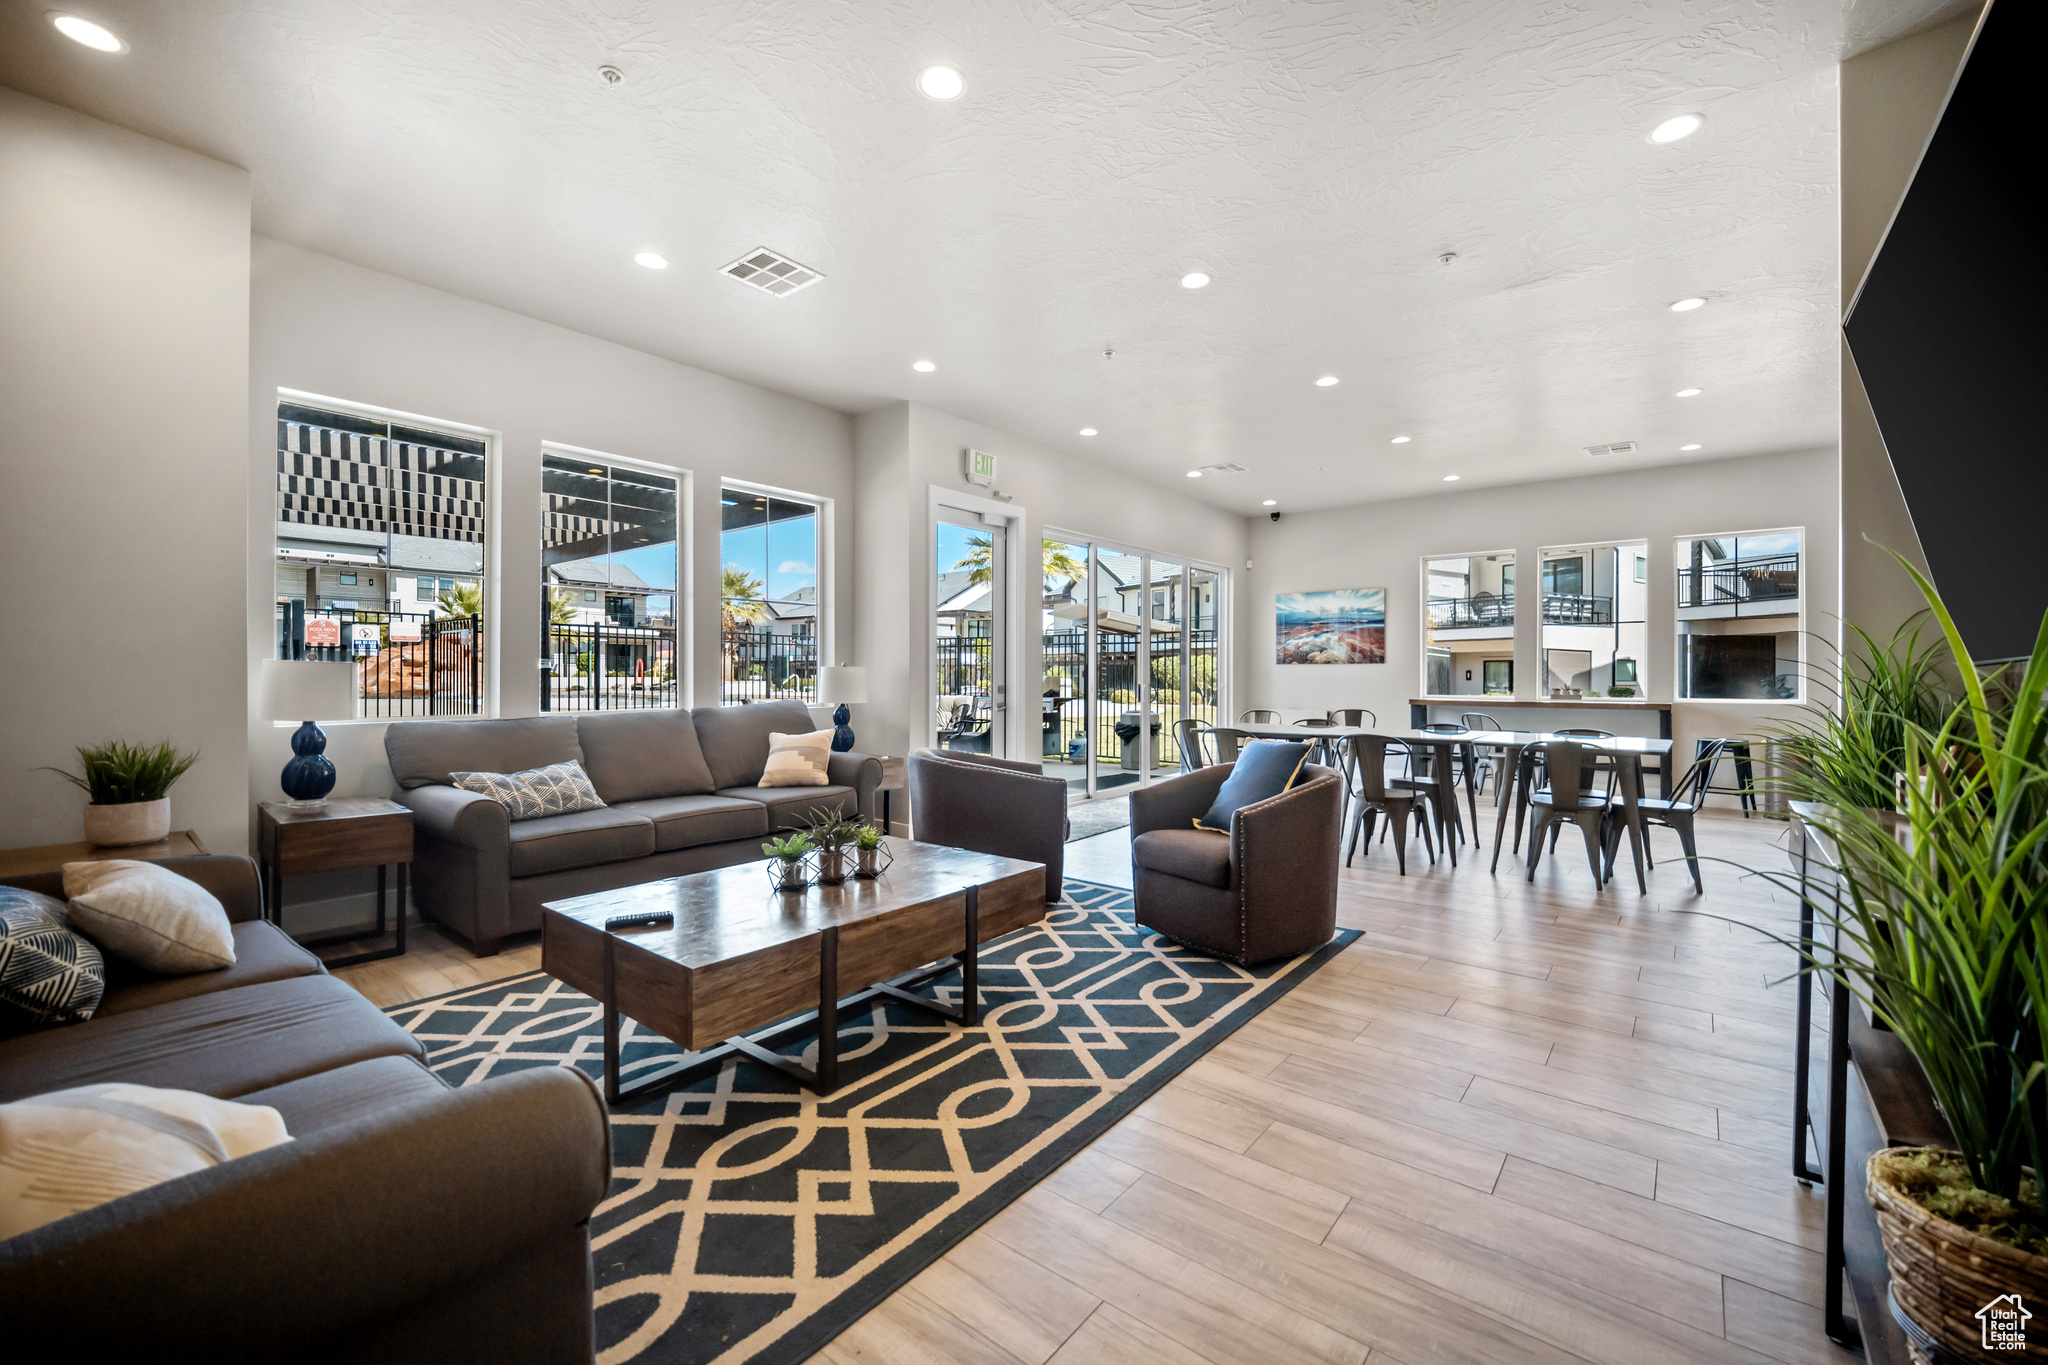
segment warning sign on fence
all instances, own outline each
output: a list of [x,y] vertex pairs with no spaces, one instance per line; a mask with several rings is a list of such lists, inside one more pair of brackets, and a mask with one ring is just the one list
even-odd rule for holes
[[305,623],[305,641],[308,647],[321,647],[336,648],[341,644],[340,623],[330,619],[308,619]]
[[351,655],[356,656],[373,655],[379,652],[381,642],[380,627],[376,625],[355,624],[350,626],[350,637]]

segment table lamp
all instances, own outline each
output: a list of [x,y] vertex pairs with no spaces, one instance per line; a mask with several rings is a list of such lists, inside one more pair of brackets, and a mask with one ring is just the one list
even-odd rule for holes
[[868,700],[865,667],[841,665],[821,668],[819,682],[819,700],[821,704],[837,704],[832,717],[835,727],[832,749],[836,752],[850,751],[856,739],[850,725],[849,703],[865,704]]
[[284,767],[279,782],[293,809],[318,809],[336,784],[336,769],[324,755],[326,737],[314,718],[348,718],[353,716],[356,666],[349,662],[320,662],[272,659],[262,661],[261,689],[264,718],[273,721],[301,721],[290,740],[294,756]]

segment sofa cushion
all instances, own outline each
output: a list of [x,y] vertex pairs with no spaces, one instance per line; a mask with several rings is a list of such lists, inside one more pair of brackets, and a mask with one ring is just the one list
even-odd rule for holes
[[407,790],[430,784],[453,785],[452,773],[458,770],[506,773],[583,759],[574,715],[514,719],[469,721],[428,720],[395,722],[386,728],[384,744],[395,782]]
[[173,1001],[264,982],[325,973],[319,957],[295,942],[275,925],[261,921],[246,921],[232,925],[235,965],[211,971],[172,976],[157,976],[125,963],[110,964],[108,985],[98,1013],[104,1017],[153,1007]]
[[424,1056],[423,1047],[351,987],[328,975],[261,983],[170,1002],[150,1008],[12,1039],[0,1051],[0,1102],[76,1086],[117,1081],[193,1091],[229,1099],[376,1056]]
[[610,805],[656,798],[711,793],[716,786],[700,746],[696,726],[689,710],[673,709],[601,713],[579,716],[577,722],[585,769],[600,796]]
[[685,795],[637,801],[613,807],[648,819],[655,826],[655,850],[666,851],[750,837],[764,837],[769,831],[768,809],[758,801],[715,795]]
[[243,1096],[240,1102],[271,1107],[280,1114],[289,1133],[299,1137],[424,1097],[445,1094],[450,1087],[414,1058],[384,1056],[329,1070]]
[[647,856],[656,848],[653,822],[639,815],[607,807],[599,809],[513,822],[510,827],[510,875],[519,877]]
[[757,785],[768,759],[770,733],[801,734],[816,729],[808,707],[797,701],[771,701],[748,705],[698,709],[692,713],[703,753],[717,790]]
[[1132,843],[1134,861],[1142,867],[1212,887],[1226,888],[1230,885],[1229,836],[1219,832],[1195,829],[1158,829],[1139,834]]
[[813,812],[822,809],[834,810],[850,819],[859,816],[858,795],[855,788],[841,785],[830,785],[821,787],[785,788],[738,787],[723,789],[717,794],[721,797],[758,803],[766,808],[769,828],[775,830],[800,828],[810,823]]

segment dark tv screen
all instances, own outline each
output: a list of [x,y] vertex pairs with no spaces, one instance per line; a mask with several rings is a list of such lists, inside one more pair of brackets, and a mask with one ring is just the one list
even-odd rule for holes
[[2048,4],[1998,0],[1986,16],[1906,194],[1845,322],[1847,338],[1936,586],[1978,660],[2021,658],[2031,653],[2048,601],[2048,575],[2042,568],[2048,379],[2043,366],[2044,305],[2043,160],[2038,111],[2042,58],[2048,55]]

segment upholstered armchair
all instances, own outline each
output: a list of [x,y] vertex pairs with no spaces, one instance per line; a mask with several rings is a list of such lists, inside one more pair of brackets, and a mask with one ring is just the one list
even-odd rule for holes
[[1064,843],[1067,832],[1067,785],[1062,779],[1043,776],[1041,765],[952,750],[918,749],[907,757],[907,780],[915,838],[921,841],[1040,863],[1046,866],[1045,892],[1049,903],[1061,897]]
[[1238,809],[1228,834],[1195,828],[1194,821],[1208,811],[1234,765],[1215,765],[1133,792],[1130,799],[1136,921],[1185,945],[1246,965],[1307,951],[1328,942],[1334,932],[1344,782],[1335,770],[1307,765],[1296,784],[1281,795]]

